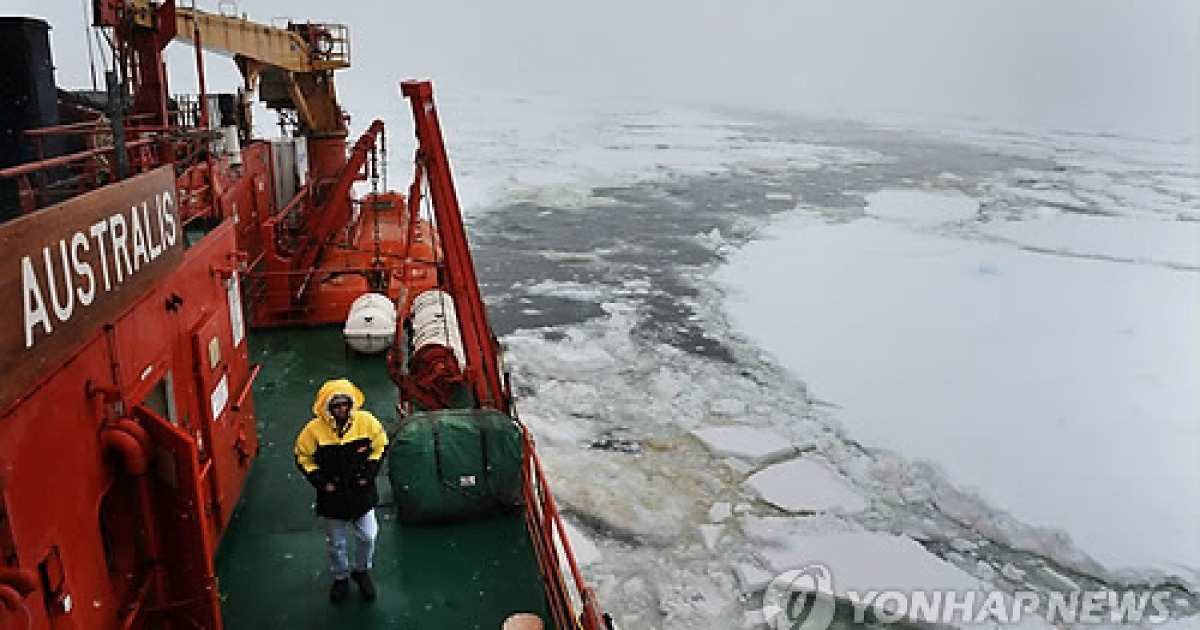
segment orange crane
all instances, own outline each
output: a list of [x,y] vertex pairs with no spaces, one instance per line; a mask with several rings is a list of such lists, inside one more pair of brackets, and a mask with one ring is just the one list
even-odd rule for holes
[[[377,182],[380,171],[378,152],[384,143],[383,122],[374,121],[348,152],[346,117],[337,99],[333,73],[350,66],[350,42],[345,25],[302,22],[281,28],[254,23],[242,17],[213,14],[176,5],[174,0],[158,4],[145,0],[97,0],[97,25],[112,27],[118,58],[134,90],[133,117],[149,118],[147,125],[167,126],[170,121],[161,50],[174,38],[196,45],[200,88],[199,128],[212,129],[200,49],[210,49],[232,54],[245,82],[238,96],[241,147],[234,147],[226,156],[239,162],[236,175],[219,156],[179,170],[181,186],[207,193],[211,202],[181,208],[189,218],[201,214],[217,219],[238,214],[239,244],[246,253],[250,273],[250,324],[258,325],[344,322],[352,302],[365,292],[377,292],[397,300],[403,242],[406,233],[403,195],[376,191],[361,203],[351,198],[353,183],[369,178]],[[257,176],[268,178],[281,190],[280,175],[264,167],[273,154],[299,145],[291,160],[298,163],[297,180],[305,183],[269,210],[250,190],[234,190]],[[257,91],[261,100],[295,125],[296,144],[270,143],[250,139],[248,94]]]

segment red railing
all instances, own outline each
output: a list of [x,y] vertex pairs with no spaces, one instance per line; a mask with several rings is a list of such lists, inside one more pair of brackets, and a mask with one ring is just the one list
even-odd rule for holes
[[[98,188],[118,179],[116,164],[119,155],[129,166],[129,176],[145,172],[168,162],[176,163],[177,174],[195,162],[213,140],[214,133],[186,125],[147,124],[155,115],[143,113],[126,116],[124,133],[127,140],[120,149],[113,145],[114,128],[110,119],[101,116],[85,121],[25,130],[21,134],[28,139],[34,154],[34,161],[0,169],[0,180],[15,180],[19,191],[21,213],[28,213]],[[46,142],[55,138],[64,143],[70,153],[48,157]]]
[[[535,451],[533,438],[527,427],[522,425],[524,442],[523,467],[525,510],[526,521],[538,560],[554,625],[557,630],[603,630],[607,628],[594,590],[586,584],[580,571],[563,522],[547,483],[540,461]],[[565,559],[568,566],[565,574],[559,558]]]
[[[21,213],[27,213],[97,188],[113,179],[113,168],[116,152],[113,146],[101,146],[70,154],[31,162],[0,170],[0,180],[16,179],[21,193]],[[140,155],[141,151],[155,143],[155,139],[148,138],[127,142],[126,147],[134,174],[139,173],[158,165],[156,161]],[[65,169],[70,172],[51,176],[52,169]]]

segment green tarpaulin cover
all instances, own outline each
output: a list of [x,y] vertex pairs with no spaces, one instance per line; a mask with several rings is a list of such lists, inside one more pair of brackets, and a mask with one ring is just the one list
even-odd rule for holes
[[392,438],[388,458],[388,473],[394,494],[400,521],[406,523],[434,523],[466,520],[517,509],[522,505],[522,481],[521,470],[522,440],[521,429],[513,419],[497,410],[469,410],[421,411],[401,419],[397,434]]

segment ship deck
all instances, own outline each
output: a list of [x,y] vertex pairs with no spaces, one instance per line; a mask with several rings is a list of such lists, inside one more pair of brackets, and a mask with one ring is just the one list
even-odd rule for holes
[[232,630],[267,628],[311,629],[408,627],[413,628],[499,628],[506,617],[515,612],[533,612],[549,619],[536,558],[520,513],[468,523],[437,526],[404,526],[396,521],[386,474],[379,477],[383,505],[376,509],[380,524],[373,574],[379,595],[375,602],[365,602],[352,586],[347,600],[335,606],[327,598],[329,582],[323,529],[312,508],[314,493],[295,466],[291,448],[297,433],[312,415],[311,408],[316,389],[327,379],[347,376],[366,393],[366,406],[390,429],[394,429],[396,391],[380,356],[359,356],[345,349],[338,326],[252,332],[252,360],[263,366],[254,388],[261,448],[216,559],[225,628]]

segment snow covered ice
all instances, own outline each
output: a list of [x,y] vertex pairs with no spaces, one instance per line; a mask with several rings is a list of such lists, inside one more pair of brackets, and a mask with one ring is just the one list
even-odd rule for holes
[[[1197,450],[1196,335],[1200,225],[1176,220],[1155,230],[1128,230],[1129,239],[1109,248],[1106,239],[1030,248],[986,241],[986,235],[1005,229],[985,226],[982,235],[929,228],[928,217],[901,225],[865,219],[846,225],[818,225],[802,220],[775,226],[771,239],[750,245],[724,275],[735,296],[731,308],[744,329],[803,377],[814,396],[839,406],[838,418],[857,439],[939,463],[954,479],[980,489],[985,496],[1023,520],[1064,529],[1085,549],[1112,568],[1155,566],[1169,572],[1180,563],[1195,576],[1200,516],[1196,502],[1180,498],[1195,494]],[[794,273],[787,280],[787,291],[765,274],[784,260],[796,271],[830,267],[836,274]],[[1106,232],[1103,224],[1094,229],[1073,231],[1071,240]],[[1180,253],[1183,237],[1191,241],[1190,257]],[[1053,239],[1053,231],[1035,232],[1038,239]],[[769,334],[790,325],[788,336]],[[936,195],[925,206],[937,208]],[[1094,221],[1123,221],[1102,216]]]
[[860,512],[868,505],[827,463],[815,458],[798,458],[768,467],[750,476],[746,481],[746,486],[759,494],[764,501],[786,512],[795,513],[831,511],[849,513]]
[[911,131],[894,121],[885,129],[783,116],[714,114],[617,101],[539,101],[536,113],[518,99],[484,94],[443,98],[442,112],[493,319],[507,349],[522,418],[532,427],[555,492],[603,601],[625,627],[743,627],[770,577],[796,563],[820,560],[847,579],[886,574],[913,588],[945,585],[936,576],[984,588],[1054,590],[1164,584],[1177,591],[1176,614],[1195,615],[1198,574],[1196,334],[1200,237],[1195,158],[1169,142],[995,130],[983,126]]
[[693,433],[713,454],[729,456],[744,460],[753,465],[760,465],[767,462],[780,459],[796,450],[783,435],[768,429],[746,426],[717,426],[694,430]]

